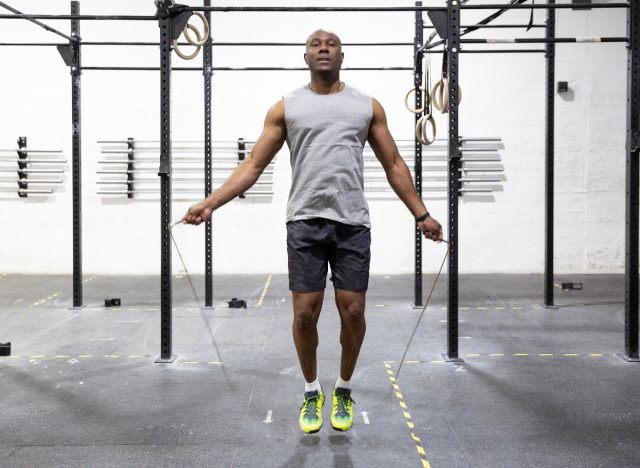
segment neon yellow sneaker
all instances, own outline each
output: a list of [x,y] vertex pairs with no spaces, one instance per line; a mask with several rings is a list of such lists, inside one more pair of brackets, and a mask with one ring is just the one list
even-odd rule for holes
[[352,427],[353,421],[353,414],[352,405],[356,403],[351,397],[351,390],[338,387],[333,389],[331,424],[333,429],[340,431],[347,431]]
[[322,408],[324,401],[324,395],[321,390],[317,391],[305,392],[304,396],[304,400],[300,410],[299,424],[303,432],[308,433],[314,433],[319,431],[322,426]]

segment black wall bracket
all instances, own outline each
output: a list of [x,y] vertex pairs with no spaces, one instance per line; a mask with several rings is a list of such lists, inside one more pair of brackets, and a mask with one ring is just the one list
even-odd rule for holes
[[27,167],[28,153],[26,149],[27,143],[27,137],[19,137],[17,141],[19,150],[17,150],[18,158],[18,186],[19,190],[17,195],[22,198],[26,198],[28,196],[26,191],[28,188],[27,177],[28,179]]

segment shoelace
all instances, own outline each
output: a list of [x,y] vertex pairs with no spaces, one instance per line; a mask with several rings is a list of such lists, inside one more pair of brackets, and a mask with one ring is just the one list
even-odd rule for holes
[[319,395],[317,395],[310,397],[306,397],[304,402],[303,405],[305,416],[316,416],[319,397]]
[[338,394],[336,395],[338,403],[337,413],[349,414],[349,408],[351,404],[355,404],[355,401],[351,398],[349,394]]

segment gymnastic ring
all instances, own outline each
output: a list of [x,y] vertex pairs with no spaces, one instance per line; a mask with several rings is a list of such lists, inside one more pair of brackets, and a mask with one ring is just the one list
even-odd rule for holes
[[[190,55],[185,54],[180,51],[178,44],[177,39],[173,39],[173,46],[176,53],[179,57],[185,60],[191,60],[196,57],[199,53],[201,49],[202,45],[195,46],[196,48],[194,52]],[[185,30],[192,29],[196,35],[199,41],[201,38],[200,33],[196,27],[190,24],[185,25]]]
[[421,87],[415,88],[415,87],[410,89],[406,94],[404,99],[405,107],[411,112],[418,114],[424,112],[425,106],[422,107],[418,109],[415,109],[410,106],[408,101],[410,96],[412,92],[416,91],[417,88],[421,91],[426,91],[425,87],[419,86]]
[[[209,25],[205,17],[202,13],[198,12],[193,12],[194,15],[198,16],[201,20],[203,24],[204,28],[204,37],[201,38],[198,34],[198,40],[193,41],[187,29],[193,29],[194,31],[198,31],[194,26],[187,24],[183,30],[185,38],[190,45],[195,46],[200,46],[204,45],[209,38]],[[187,28],[187,26],[192,26],[191,28]]]
[[[421,144],[427,146],[431,144],[435,141],[436,135],[436,125],[432,115],[426,114],[419,119],[416,124],[416,137]],[[427,136],[427,124],[431,125],[433,135],[431,139]]]
[[[437,82],[433,87],[431,93],[431,99],[434,107],[439,111],[444,114],[448,113],[449,107],[449,89],[448,82],[447,78],[443,78]],[[460,104],[462,100],[462,92],[460,86],[458,86],[458,104]]]

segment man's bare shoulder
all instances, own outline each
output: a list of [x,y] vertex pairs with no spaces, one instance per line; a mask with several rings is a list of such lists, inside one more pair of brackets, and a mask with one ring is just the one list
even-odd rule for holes
[[271,106],[267,113],[266,120],[267,123],[276,124],[284,124],[285,110],[284,99],[281,99]]

